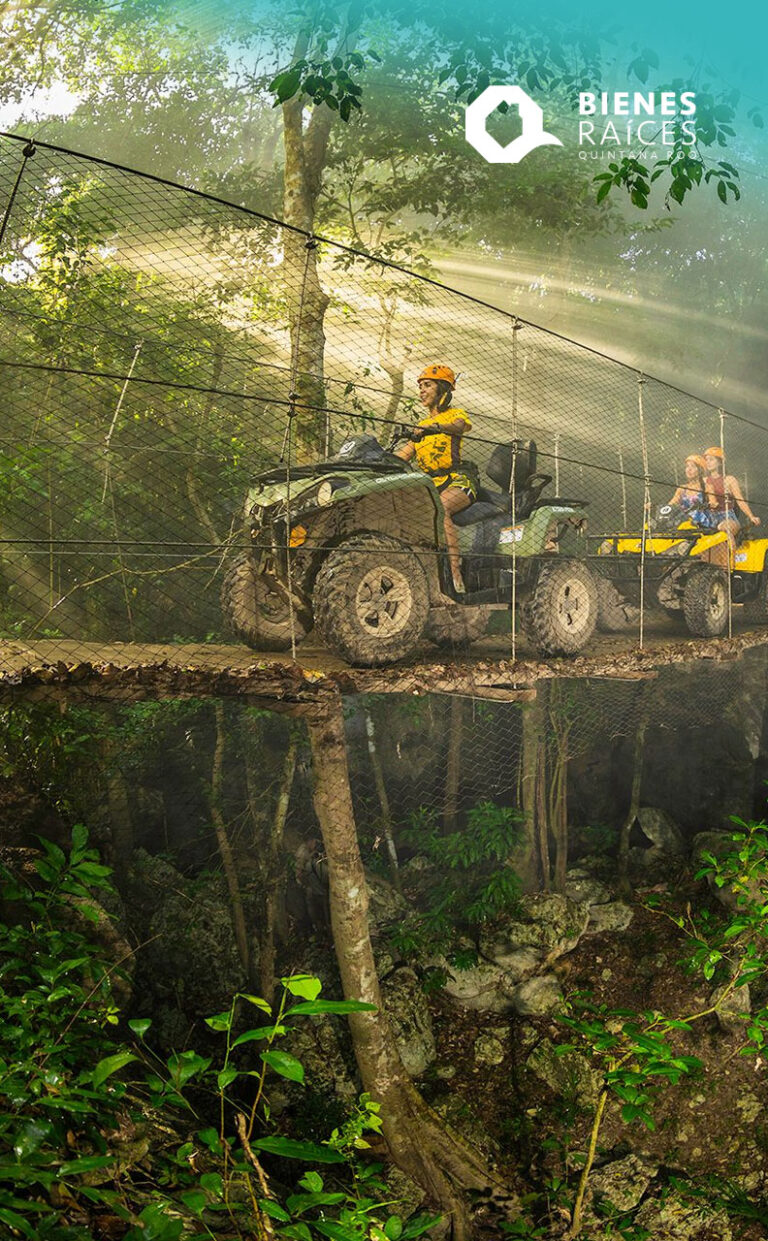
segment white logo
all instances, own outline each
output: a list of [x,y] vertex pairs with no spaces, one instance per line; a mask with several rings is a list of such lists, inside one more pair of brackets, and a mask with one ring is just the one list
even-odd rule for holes
[[[490,163],[517,163],[537,147],[548,145],[563,145],[560,139],[543,130],[543,109],[517,85],[497,85],[487,87],[465,110],[465,133],[467,141]],[[501,103],[517,104],[522,126],[522,133],[504,147],[488,133],[486,126],[487,119]]]

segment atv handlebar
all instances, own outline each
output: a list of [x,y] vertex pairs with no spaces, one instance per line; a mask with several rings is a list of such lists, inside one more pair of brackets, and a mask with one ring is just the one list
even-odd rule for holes
[[392,431],[392,437],[388,451],[392,450],[399,441],[406,440],[412,443],[416,443],[429,436],[445,434],[445,429],[436,426],[430,427],[415,427],[405,423],[394,423]]

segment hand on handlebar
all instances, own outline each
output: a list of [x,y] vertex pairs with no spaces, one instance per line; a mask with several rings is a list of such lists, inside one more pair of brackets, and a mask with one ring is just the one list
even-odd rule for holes
[[445,434],[445,429],[438,425],[428,424],[424,426],[417,426],[412,429],[410,433],[410,440],[413,442],[419,442],[425,437]]

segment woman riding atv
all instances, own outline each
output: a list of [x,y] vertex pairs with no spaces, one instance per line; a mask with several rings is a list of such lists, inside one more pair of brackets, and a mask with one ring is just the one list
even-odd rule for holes
[[670,506],[679,508],[687,514],[697,510],[701,510],[705,505],[705,477],[707,473],[707,466],[704,456],[693,453],[687,456],[684,463],[685,475],[685,482],[678,487],[669,502]]
[[741,527],[737,509],[741,511],[752,525],[760,525],[760,518],[753,513],[748,503],[743,497],[738,480],[732,475],[724,474],[724,453],[720,447],[709,447],[704,454],[708,475],[705,481],[705,488],[712,525],[717,529],[727,534],[731,550],[735,550],[735,538]]
[[419,399],[428,412],[417,424],[411,434],[411,441],[395,451],[404,460],[415,460],[416,466],[431,477],[440,495],[444,510],[444,529],[454,588],[457,593],[463,593],[465,589],[461,574],[458,538],[451,516],[468,507],[476,497],[476,489],[471,479],[461,471],[461,441],[464,434],[471,429],[471,421],[464,410],[451,404],[456,378],[454,372],[446,365],[432,364],[418,376]]

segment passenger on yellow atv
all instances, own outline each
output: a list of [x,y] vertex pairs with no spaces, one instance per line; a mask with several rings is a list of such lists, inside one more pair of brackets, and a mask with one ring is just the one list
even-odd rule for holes
[[476,487],[470,477],[461,470],[461,443],[463,435],[471,429],[471,421],[463,409],[452,405],[453,390],[456,380],[454,372],[446,365],[434,364],[427,367],[418,377],[419,399],[427,412],[412,431],[410,442],[397,449],[397,455],[406,460],[415,459],[416,466],[431,477],[440,495],[444,510],[444,529],[454,587],[459,594],[465,590],[461,575],[458,539],[452,516],[468,507],[476,497]]
[[735,539],[741,528],[737,510],[741,511],[752,525],[760,525],[760,518],[754,514],[748,503],[744,498],[738,480],[732,475],[723,474],[724,454],[720,447],[709,447],[704,454],[708,473],[705,484],[709,513],[713,526],[727,534],[731,550],[735,550]]
[[707,473],[707,466],[704,456],[692,453],[687,456],[684,463],[685,475],[685,483],[678,486],[668,505],[678,507],[687,515],[692,515],[694,511],[703,509],[707,502],[705,498],[705,477]]

